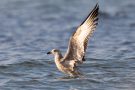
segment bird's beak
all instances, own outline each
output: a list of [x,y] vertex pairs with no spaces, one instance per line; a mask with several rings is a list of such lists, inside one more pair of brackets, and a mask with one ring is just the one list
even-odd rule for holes
[[47,54],[53,54],[51,52],[47,52]]

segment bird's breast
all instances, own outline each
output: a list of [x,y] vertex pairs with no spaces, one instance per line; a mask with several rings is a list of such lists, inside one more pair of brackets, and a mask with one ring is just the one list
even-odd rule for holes
[[59,60],[55,60],[56,67],[61,71],[65,73],[66,69],[65,71],[65,68]]

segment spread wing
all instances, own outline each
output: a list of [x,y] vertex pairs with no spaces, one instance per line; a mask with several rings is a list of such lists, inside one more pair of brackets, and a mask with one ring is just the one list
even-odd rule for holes
[[77,29],[76,32],[74,32],[70,39],[68,49],[66,54],[65,55],[64,60],[74,60],[78,62],[76,63],[81,63],[86,60],[83,58],[85,57],[85,53],[87,48],[88,41],[90,37],[95,29],[98,23],[97,20],[98,22],[98,15],[99,5],[97,4],[85,20]]

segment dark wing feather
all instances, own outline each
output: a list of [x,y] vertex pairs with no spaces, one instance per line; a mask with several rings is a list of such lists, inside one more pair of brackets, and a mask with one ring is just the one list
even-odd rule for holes
[[98,23],[97,20],[98,22],[98,15],[99,5],[97,4],[85,20],[77,29],[76,32],[75,31],[70,39],[68,49],[66,54],[65,55],[64,60],[74,60],[78,62],[78,63],[82,63],[85,59],[84,60],[86,50],[87,48],[88,41],[90,37],[95,29]]

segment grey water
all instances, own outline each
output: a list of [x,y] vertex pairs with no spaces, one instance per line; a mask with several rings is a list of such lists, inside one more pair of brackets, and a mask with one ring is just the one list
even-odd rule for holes
[[135,0],[99,0],[100,11],[99,24],[96,30],[90,40],[87,51],[86,56],[86,62],[80,66],[81,71],[85,74],[84,78],[58,79],[66,75],[58,71],[56,67],[52,56],[47,56],[45,53],[54,48],[57,48],[61,50],[63,54],[66,52],[69,38],[79,25],[85,18],[96,4],[96,0],[0,0],[0,90],[135,90]]

